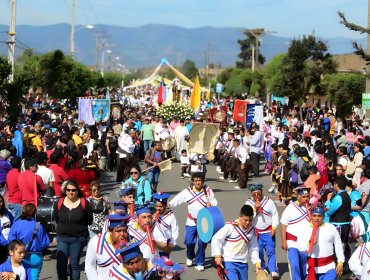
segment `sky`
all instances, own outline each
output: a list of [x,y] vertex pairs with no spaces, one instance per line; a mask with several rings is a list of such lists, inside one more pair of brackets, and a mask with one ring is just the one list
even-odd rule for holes
[[[325,38],[341,37],[356,38],[365,36],[349,30],[339,23],[338,11],[343,11],[349,21],[365,26],[367,22],[367,0],[361,0],[181,0],[76,0],[76,25],[84,25],[105,24],[110,25],[134,27],[153,23],[179,26],[189,28],[194,28],[203,26],[224,27],[237,27],[243,29],[263,28],[281,37],[297,37],[304,34],[313,34]],[[58,23],[71,23],[72,13],[72,0],[17,0],[17,10],[16,23],[20,25],[48,25]],[[0,24],[9,25],[10,19],[10,0],[0,0]]]

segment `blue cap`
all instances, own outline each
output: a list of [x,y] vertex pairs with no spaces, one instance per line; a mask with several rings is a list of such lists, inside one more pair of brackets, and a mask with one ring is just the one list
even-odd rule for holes
[[171,260],[167,258],[156,258],[158,259],[153,259],[151,262],[158,272],[161,272],[167,276],[166,278],[171,279],[173,279],[173,276],[177,277],[182,273],[185,271],[185,267],[179,264],[174,262]]
[[125,184],[126,183],[122,184],[122,186],[119,192],[120,197],[121,196],[125,196],[126,195],[128,191],[135,190],[135,188],[133,184],[129,183]]
[[263,188],[263,184],[261,183],[255,183],[257,182],[249,184],[248,183],[248,187],[251,192],[258,191],[258,190],[262,190]]
[[311,210],[311,214],[319,214],[323,216],[324,214],[324,210],[321,206],[317,206],[317,207]]
[[168,198],[172,195],[169,194],[167,193],[156,193],[152,194],[152,195],[155,200],[156,201],[160,202],[167,203]]
[[296,188],[297,195],[300,196],[307,194],[311,193],[310,192],[310,189],[304,186]]
[[127,211],[127,203],[126,203],[122,201],[116,201],[118,202],[113,202],[114,210],[123,210]]
[[131,260],[142,254],[142,253],[139,246],[140,244],[140,242],[135,242],[129,244],[125,247],[121,249],[116,250],[116,253],[118,253],[121,255],[123,262],[126,262]]
[[50,124],[46,124],[45,127],[45,129],[50,129],[51,125],[50,127]]
[[106,217],[109,221],[109,223],[108,228],[111,229],[118,227],[127,226],[127,221],[130,217],[130,215],[124,215],[115,214],[111,214],[106,216]]
[[148,213],[152,214],[153,212],[152,208],[149,207],[144,205],[144,206],[137,209],[136,210],[136,216],[140,215],[141,214]]

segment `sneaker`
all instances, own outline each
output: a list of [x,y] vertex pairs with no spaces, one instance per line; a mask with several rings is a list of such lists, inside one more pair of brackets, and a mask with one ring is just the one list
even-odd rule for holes
[[232,183],[236,183],[238,181],[236,180],[230,180],[227,182]]
[[191,175],[187,173],[184,173],[184,177],[191,178]]
[[235,186],[234,189],[242,189],[238,186]]
[[225,180],[224,177],[225,176],[220,176],[219,179],[221,180]]
[[221,167],[219,166],[217,166],[216,169],[216,171],[221,171]]
[[198,265],[194,268],[198,271],[204,271],[205,270],[204,266],[200,265]]
[[189,259],[187,259],[186,262],[186,266],[188,266],[188,267],[192,266],[193,262],[193,260]]
[[184,179],[186,177],[182,176],[181,175],[181,179]]
[[280,279],[280,277],[278,273],[276,272],[272,272],[271,275],[272,279],[276,280],[274,279]]
[[269,188],[268,190],[269,191],[267,192],[274,193],[275,187],[273,186]]

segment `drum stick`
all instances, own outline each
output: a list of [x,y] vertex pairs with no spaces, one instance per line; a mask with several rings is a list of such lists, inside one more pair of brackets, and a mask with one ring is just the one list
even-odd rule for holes
[[151,250],[151,253],[154,254],[155,252],[155,250],[151,234],[151,231],[149,226],[147,223],[146,227],[147,237],[148,244]]

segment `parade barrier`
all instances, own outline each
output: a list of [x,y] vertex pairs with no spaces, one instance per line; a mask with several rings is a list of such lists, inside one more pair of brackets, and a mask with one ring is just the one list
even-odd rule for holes
[[222,213],[218,207],[214,206],[210,207],[207,207],[200,210],[198,214],[197,221],[197,229],[199,237],[204,243],[209,243],[216,232],[221,229],[224,225],[224,219]]

